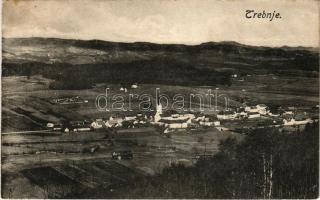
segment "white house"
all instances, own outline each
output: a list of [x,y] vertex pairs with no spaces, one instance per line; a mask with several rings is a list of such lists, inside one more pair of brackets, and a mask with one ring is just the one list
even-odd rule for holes
[[260,110],[265,109],[266,111],[267,107],[265,104],[258,104],[256,107]]
[[266,115],[268,112],[268,107],[264,104],[259,104],[255,107],[257,107],[258,111],[261,115]]
[[166,124],[165,127],[172,129],[183,129],[188,127],[188,124],[186,123],[168,123],[170,124]]
[[259,109],[255,106],[246,106],[245,108],[245,112],[259,112]]
[[285,126],[301,125],[305,125],[306,124],[311,123],[314,121],[310,119],[299,120],[295,120],[293,117],[291,120],[284,119],[283,121]]
[[130,86],[132,87],[130,88],[134,89],[138,88],[138,85],[136,84],[134,84]]
[[79,132],[86,131],[90,131],[92,130],[88,127],[80,127],[82,128],[76,128],[72,130],[75,132]]
[[260,117],[260,113],[256,112],[250,112],[252,113],[248,113],[248,117],[249,119],[254,118],[259,118]]
[[119,117],[118,118],[114,117],[110,117],[108,121],[105,122],[106,127],[121,127],[122,125],[123,119]]
[[293,115],[294,114],[293,111],[286,111],[282,114],[285,115]]
[[104,121],[101,119],[96,119],[95,121],[91,123],[91,127],[95,129],[99,129],[103,127]]
[[193,119],[192,114],[184,114],[178,115],[180,114],[176,114],[166,117],[161,117],[162,120],[170,122],[181,121],[188,121],[188,123],[191,123],[191,119]]
[[204,121],[205,120],[205,116],[200,116],[202,117],[198,117],[194,119],[195,121],[199,122],[200,121]]
[[124,119],[124,121],[132,121],[136,120],[137,117],[135,116],[126,116]]
[[202,121],[198,123],[203,126],[220,126],[220,121],[208,122],[205,121],[205,122]]
[[226,120],[227,119],[235,119],[237,116],[238,115],[234,112],[228,111],[230,112],[220,112],[217,114],[217,118],[220,119]]
[[49,128],[53,128],[54,126],[54,124],[52,123],[47,123],[47,127]]
[[241,112],[237,114],[241,117],[247,117],[248,115],[249,114],[245,112]]
[[269,108],[264,104],[259,104],[255,106],[246,106],[245,108],[245,112],[252,113],[258,113],[262,115],[266,115],[268,112],[267,108]]

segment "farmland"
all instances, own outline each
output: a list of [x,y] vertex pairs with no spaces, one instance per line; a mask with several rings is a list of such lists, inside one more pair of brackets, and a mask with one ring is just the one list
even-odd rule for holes
[[[218,126],[204,126],[184,129],[167,134],[160,128],[149,122],[140,126],[93,129],[82,131],[64,129],[54,130],[55,125],[64,126],[70,122],[92,122],[118,116],[129,117],[140,115],[146,119],[154,116],[155,110],[141,112],[139,99],[130,100],[130,94],[138,96],[151,95],[152,109],[156,107],[156,88],[171,100],[178,94],[183,95],[186,108],[195,113],[217,117],[218,110],[210,110],[208,91],[214,92],[222,97],[217,99],[217,108],[221,110],[226,107],[224,96],[228,99],[228,107],[235,110],[245,104],[252,105],[264,104],[273,109],[293,107],[294,112],[303,113],[304,117],[319,120],[319,101],[318,56],[315,49],[305,48],[273,48],[248,46],[230,42],[208,43],[193,46],[181,45],[162,45],[146,43],[116,43],[110,42],[30,38],[28,39],[4,39],[3,56],[1,140],[2,198],[67,198],[86,197],[86,194],[94,194],[99,198],[99,191],[111,198],[116,190],[122,190],[140,178],[158,175],[169,166],[179,163],[188,166],[193,166],[200,155],[211,157],[219,152],[220,142],[233,137],[237,142],[245,140],[246,130],[267,126],[280,127],[284,118],[265,115],[255,119],[220,120]],[[123,98],[124,110],[120,111],[98,110],[95,98],[106,93],[106,87],[110,98],[107,106],[112,106],[115,101],[112,97],[119,95]],[[132,151],[133,160],[112,160],[112,153],[116,151]],[[204,101],[194,98],[190,94],[201,96]],[[169,101],[167,106],[171,107],[174,103]],[[136,88],[129,87],[136,82]],[[202,114],[200,104],[205,108]],[[131,110],[127,107],[130,101]],[[296,127],[288,127],[296,131]]]
[[[163,168],[173,163],[181,161],[188,165],[192,164],[194,156],[202,153],[213,154],[218,151],[219,142],[229,137],[234,137],[241,141],[242,135],[232,132],[221,132],[213,128],[209,128],[192,134],[179,133],[173,134],[170,138],[160,134],[157,130],[151,127],[147,128],[125,129],[119,130],[116,136],[112,137],[108,131],[73,133],[68,134],[57,132],[52,133],[44,131],[46,122],[58,122],[62,120],[81,120],[108,117],[114,114],[103,111],[98,111],[94,104],[96,96],[104,93],[106,87],[110,88],[110,95],[119,93],[119,85],[113,84],[101,84],[91,89],[81,90],[49,90],[49,84],[52,80],[38,76],[25,77],[21,76],[3,78],[3,89],[2,132],[7,134],[2,134],[2,151],[3,193],[4,197],[28,198],[61,197],[80,195],[89,189],[108,188],[110,192],[136,177],[160,173]],[[298,77],[277,77],[272,74],[258,77],[246,76],[243,81],[233,80],[234,84],[229,87],[219,86],[219,91],[223,94],[227,94],[236,104],[238,98],[244,95],[252,102],[263,102],[267,104],[316,106],[318,100],[317,79]],[[156,87],[161,88],[161,92],[171,96],[177,93],[206,93],[208,89],[214,89],[214,87],[189,87],[179,86],[161,87],[161,85],[146,85],[139,85],[139,90],[134,90],[135,94],[152,93]],[[50,103],[50,99],[66,96],[78,96],[89,101],[88,104],[64,105]],[[135,158],[131,161],[111,161],[111,153],[116,150],[122,150],[129,149],[133,151]],[[85,153],[84,150],[93,146],[99,146],[99,150],[94,153]],[[10,134],[10,132],[31,130],[39,132],[20,134]],[[278,86],[280,82],[288,84],[282,84],[281,93]],[[67,186],[60,184],[63,179]],[[127,115],[134,114],[128,110]],[[121,171],[112,171],[114,168]],[[275,84],[270,84],[271,79]],[[304,87],[300,88],[303,81]],[[18,187],[23,183],[24,187]],[[126,177],[121,177],[126,173]]]
[[[40,76],[33,76],[29,78],[21,76],[11,77],[3,77],[3,103],[2,115],[3,119],[2,132],[7,132],[32,130],[39,129],[47,122],[57,122],[63,120],[73,120],[94,119],[104,117],[108,117],[113,114],[109,112],[98,111],[95,104],[95,100],[98,95],[105,94],[105,88],[110,88],[109,95],[122,94],[127,98],[129,96],[119,92],[120,86],[115,84],[102,84],[98,85],[92,89],[80,90],[53,90],[49,89],[49,85],[52,80],[44,78]],[[247,98],[249,102],[256,103],[264,103],[269,105],[282,106],[313,106],[317,105],[318,99],[318,78],[294,77],[285,77],[272,75],[260,76],[246,76],[243,78],[234,79],[232,85],[228,87],[224,86],[219,86],[219,94],[223,94],[227,96],[231,99],[231,103],[236,103],[241,98]],[[160,88],[162,94],[165,94],[172,98],[176,94],[186,94],[186,98],[191,93],[205,95],[209,89],[213,90],[217,87],[197,87],[175,86],[164,87],[160,85],[153,85],[148,84],[140,86],[137,90],[129,91],[136,95],[149,94],[155,97],[155,88]],[[65,96],[79,96],[89,101],[89,104],[65,105],[53,104],[49,101],[53,98],[62,97]],[[133,108],[137,107],[139,102],[133,102]],[[193,101],[198,104],[197,98]],[[223,105],[223,100],[219,103]],[[193,107],[197,108],[197,104]]]
[[[3,182],[3,195],[7,197],[14,197],[18,198],[26,197],[30,198],[59,197],[66,197],[69,195],[75,195],[90,189],[104,188],[115,189],[128,182],[132,181],[138,176],[152,175],[156,173],[160,173],[163,168],[181,160],[186,161],[188,165],[192,164],[194,155],[205,153],[212,154],[218,150],[218,142],[228,137],[235,137],[241,139],[240,135],[229,133],[228,132],[222,133],[213,129],[208,129],[206,132],[195,135],[188,135],[181,133],[170,138],[162,136],[153,129],[144,129],[132,131],[128,130],[123,130],[112,140],[105,139],[106,133],[72,133],[75,135],[46,135],[46,133],[35,135],[28,134],[22,135],[11,134],[11,135],[2,136],[2,172],[4,177]],[[129,149],[133,151],[135,158],[131,161],[111,161],[111,153],[116,150],[122,150]],[[96,145],[100,147],[98,151],[93,153],[86,153],[82,150]],[[19,187],[22,182],[24,184],[23,188]],[[62,186],[59,181],[63,181]],[[23,189],[28,191],[21,191]]]

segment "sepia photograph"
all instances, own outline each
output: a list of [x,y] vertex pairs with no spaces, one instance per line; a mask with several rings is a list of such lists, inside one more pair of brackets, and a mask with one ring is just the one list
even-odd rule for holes
[[315,199],[319,198],[319,67],[320,1],[316,0],[120,0],[2,0],[1,47],[1,198],[6,199]]

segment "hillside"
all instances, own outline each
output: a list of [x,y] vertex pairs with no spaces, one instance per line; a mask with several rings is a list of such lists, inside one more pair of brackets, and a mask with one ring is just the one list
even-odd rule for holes
[[116,83],[131,82],[149,83],[207,85],[230,84],[229,78],[231,73],[248,74],[263,74],[268,73],[296,75],[310,76],[317,77],[319,60],[317,49],[300,47],[285,47],[277,48],[248,46],[233,42],[210,42],[192,46],[176,44],[158,44],[138,42],[134,43],[122,43],[93,40],[87,41],[50,38],[3,38],[3,76],[18,75],[28,75],[41,74],[65,84],[66,79],[72,84],[74,75],[77,81],[82,80],[84,85],[89,88],[94,83],[107,81]]

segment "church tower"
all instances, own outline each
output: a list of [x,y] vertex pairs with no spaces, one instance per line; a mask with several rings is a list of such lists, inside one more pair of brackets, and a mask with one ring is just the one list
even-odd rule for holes
[[157,99],[156,102],[156,113],[154,117],[154,121],[156,122],[160,121],[162,112],[162,107],[161,103],[159,99]]

